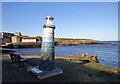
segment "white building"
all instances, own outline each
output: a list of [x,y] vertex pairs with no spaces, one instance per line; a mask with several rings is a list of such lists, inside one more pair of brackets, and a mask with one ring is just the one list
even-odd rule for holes
[[37,39],[35,38],[22,38],[22,41],[20,42],[37,42]]

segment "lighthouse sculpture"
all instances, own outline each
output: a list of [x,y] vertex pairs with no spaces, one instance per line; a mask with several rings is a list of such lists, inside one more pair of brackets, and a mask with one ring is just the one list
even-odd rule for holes
[[35,66],[31,66],[26,69],[30,72],[32,72],[37,75],[40,80],[46,78],[57,75],[57,74],[61,74],[63,73],[62,69],[59,68],[54,66],[54,33],[55,25],[53,23],[54,18],[51,16],[47,16],[46,19],[46,23],[43,27],[43,36],[41,50],[41,57],[39,63],[39,65]]
[[54,65],[54,33],[55,25],[53,23],[54,18],[51,16],[47,16],[46,19],[46,23],[43,27],[43,37],[41,49],[41,57],[39,65],[39,69],[42,70],[53,70],[55,68]]

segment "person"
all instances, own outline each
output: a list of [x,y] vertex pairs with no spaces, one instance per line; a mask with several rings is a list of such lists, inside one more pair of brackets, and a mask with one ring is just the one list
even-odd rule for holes
[[82,54],[82,58],[83,57],[86,55]]
[[86,57],[88,57],[88,53],[86,53]]

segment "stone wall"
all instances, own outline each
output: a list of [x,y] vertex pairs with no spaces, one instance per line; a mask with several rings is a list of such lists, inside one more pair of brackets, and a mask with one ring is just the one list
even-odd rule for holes
[[41,46],[41,42],[24,42],[20,43],[13,43],[13,48],[40,48]]

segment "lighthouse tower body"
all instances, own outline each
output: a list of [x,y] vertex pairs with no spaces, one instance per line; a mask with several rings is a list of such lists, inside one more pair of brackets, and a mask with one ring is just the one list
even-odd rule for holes
[[54,68],[54,33],[55,25],[53,25],[53,22],[54,18],[50,16],[47,16],[46,19],[46,24],[42,27],[44,28],[43,31],[43,37],[41,51],[41,57],[40,62],[39,69],[44,70],[53,70]]
[[47,16],[46,19],[46,24],[42,27],[44,28],[43,31],[43,36],[41,50],[41,57],[39,63],[39,65],[37,66],[31,66],[27,68],[28,71],[33,73],[37,75],[40,80],[46,78],[60,74],[64,73],[63,72],[60,68],[54,66],[54,33],[55,25],[53,23],[54,18],[50,16]]

